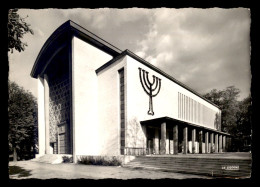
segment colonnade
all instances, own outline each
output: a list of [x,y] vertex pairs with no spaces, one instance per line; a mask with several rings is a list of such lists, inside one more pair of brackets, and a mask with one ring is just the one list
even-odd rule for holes
[[[173,125],[169,126],[172,128],[173,136],[171,140],[173,140],[173,144],[167,144],[166,141],[168,141],[166,134],[167,130],[166,126],[166,122],[161,123],[161,128],[160,128],[155,129],[154,146],[154,153],[157,154],[167,154],[166,148],[167,150],[169,147],[166,145],[173,146],[169,149],[173,149],[173,154],[178,154],[179,146],[179,142],[182,142],[182,153],[186,154],[189,153],[219,153],[226,152],[227,150],[227,135],[224,133],[218,131],[202,128],[185,125],[181,127],[180,129],[178,124]],[[189,147],[188,138],[191,138],[191,151],[189,151]],[[182,136],[182,141],[178,139],[180,138],[179,133],[183,133]],[[189,137],[189,131],[191,131],[191,137]],[[161,137],[159,140],[159,132]],[[196,149],[196,143],[198,147],[198,149]],[[182,130],[182,132],[178,131]],[[159,130],[160,129],[160,133]]]

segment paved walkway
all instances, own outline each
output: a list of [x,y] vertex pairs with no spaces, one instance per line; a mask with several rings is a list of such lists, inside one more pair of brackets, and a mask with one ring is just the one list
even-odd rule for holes
[[133,179],[137,178],[148,179],[162,179],[166,178],[177,179],[187,179],[196,178],[211,179],[211,177],[196,175],[176,173],[158,171],[142,170],[138,170],[120,167],[114,166],[100,166],[84,165],[68,163],[56,164],[50,164],[37,162],[27,161],[20,161],[16,162],[10,162],[8,166],[17,166],[21,167],[26,170],[30,170],[31,175],[28,177],[22,177],[18,178],[18,174],[16,175],[10,175],[10,179],[27,179],[31,178],[44,179],[52,179],[56,178],[61,179],[105,179],[109,178],[116,179]]

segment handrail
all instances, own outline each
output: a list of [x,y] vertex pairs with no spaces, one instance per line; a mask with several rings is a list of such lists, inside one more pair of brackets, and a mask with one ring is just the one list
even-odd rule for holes
[[131,155],[135,156],[142,155],[146,155],[148,151],[148,148],[138,147],[125,147],[124,150],[124,154],[127,155]]

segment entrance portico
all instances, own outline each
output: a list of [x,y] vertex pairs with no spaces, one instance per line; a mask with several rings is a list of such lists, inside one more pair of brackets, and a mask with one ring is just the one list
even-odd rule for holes
[[182,121],[168,117],[163,117],[150,120],[142,121],[141,124],[146,127],[147,131],[147,137],[149,137],[147,142],[147,146],[148,150],[147,154],[162,154],[160,155],[169,154],[176,154],[181,153],[185,154],[190,153],[194,154],[197,153],[201,153],[205,154],[210,153],[220,153],[225,152],[227,147],[226,143],[226,139],[230,139],[230,135],[226,133],[212,129]]

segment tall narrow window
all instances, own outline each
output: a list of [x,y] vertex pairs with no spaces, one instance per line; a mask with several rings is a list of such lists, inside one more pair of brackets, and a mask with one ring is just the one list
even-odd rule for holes
[[192,98],[188,97],[189,98],[188,102],[189,100],[189,110],[188,108],[189,114],[189,121],[191,121],[191,111],[190,113],[191,109],[191,99]]
[[182,119],[186,120],[186,96],[184,94],[184,103],[183,101],[184,107],[184,111],[183,109],[184,113],[184,118]]
[[120,104],[120,152],[123,156],[124,155],[125,141],[125,96],[124,73],[124,69],[120,69],[122,70],[119,70],[119,86]]
[[193,115],[193,99],[191,99],[191,121],[194,122]]
[[180,93],[178,91],[178,118],[180,118]]
[[184,98],[183,94],[181,94],[181,98],[182,108],[182,119],[184,119]]
[[188,97],[188,120],[191,121],[191,111],[190,113],[191,105],[191,99],[192,98]]

